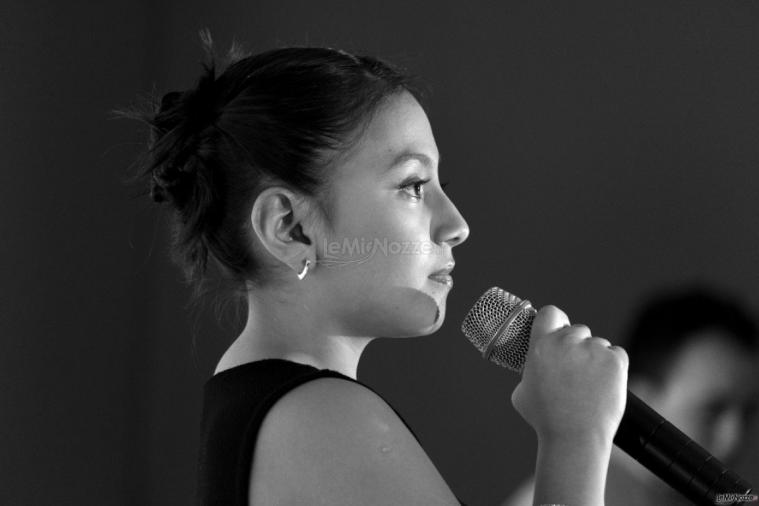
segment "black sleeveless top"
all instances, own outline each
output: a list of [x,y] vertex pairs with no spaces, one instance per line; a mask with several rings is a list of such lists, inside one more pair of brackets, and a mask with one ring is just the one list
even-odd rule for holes
[[[370,387],[338,372],[280,359],[265,359],[244,364],[219,372],[207,380],[203,388],[203,402],[198,463],[198,479],[197,502],[199,506],[248,506],[249,483],[253,453],[258,432],[265,415],[278,399],[295,387],[313,379],[325,377],[337,377],[358,383],[373,391]],[[390,406],[412,433],[416,437],[412,430],[398,412]]]

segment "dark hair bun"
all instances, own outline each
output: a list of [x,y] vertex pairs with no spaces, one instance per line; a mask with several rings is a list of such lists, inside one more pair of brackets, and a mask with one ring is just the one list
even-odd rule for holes
[[[168,152],[159,153],[154,147],[155,158],[162,158],[161,163],[155,163],[152,169],[152,181],[150,195],[155,202],[162,202],[170,200],[172,189],[177,187],[181,184],[182,172],[176,165],[176,156]],[[152,142],[154,146],[165,144],[164,139],[166,135],[179,128],[184,116],[180,106],[183,92],[171,91],[162,97],[154,118]]]
[[155,164],[152,173],[153,184],[151,190],[151,196],[156,203],[170,200],[179,207],[187,200],[188,192],[195,180],[196,172],[199,168],[196,158],[201,132],[209,123],[202,124],[200,119],[209,117],[204,113],[198,113],[197,108],[204,105],[201,100],[190,100],[191,93],[174,91],[163,96],[155,121],[156,147],[161,146],[160,150],[154,151],[159,163]]

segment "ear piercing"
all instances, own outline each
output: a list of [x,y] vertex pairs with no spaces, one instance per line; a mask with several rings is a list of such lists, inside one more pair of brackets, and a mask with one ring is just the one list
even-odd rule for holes
[[301,272],[297,274],[297,276],[299,280],[303,280],[307,273],[311,263],[310,259],[306,259],[304,265],[304,266]]

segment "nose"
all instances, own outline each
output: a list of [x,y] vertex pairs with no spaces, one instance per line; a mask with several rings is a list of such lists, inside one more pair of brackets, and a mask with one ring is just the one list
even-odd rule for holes
[[433,234],[434,241],[438,244],[447,243],[452,247],[456,246],[464,242],[468,238],[470,230],[466,221],[451,200],[443,193],[441,193],[441,207],[437,214],[438,218],[433,225]]

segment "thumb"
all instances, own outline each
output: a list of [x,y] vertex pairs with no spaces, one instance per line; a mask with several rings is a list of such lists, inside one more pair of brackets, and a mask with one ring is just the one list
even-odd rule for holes
[[566,314],[556,306],[549,305],[541,308],[536,314],[532,324],[527,358],[522,376],[522,381],[517,385],[512,393],[511,400],[512,404],[515,408],[525,419],[529,419],[530,415],[526,412],[528,407],[524,398],[525,394],[524,378],[531,362],[530,357],[537,353],[536,348],[546,336],[556,331],[569,325],[569,320]]
[[533,342],[541,339],[547,335],[569,325],[570,323],[567,315],[562,310],[552,305],[548,305],[541,308],[536,315],[531,328],[530,342],[532,347]]

